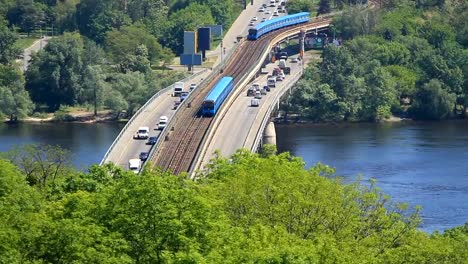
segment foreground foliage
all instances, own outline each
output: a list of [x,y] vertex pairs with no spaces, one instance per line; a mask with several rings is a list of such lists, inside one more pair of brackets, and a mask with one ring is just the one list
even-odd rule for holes
[[[0,160],[0,238],[3,243],[0,248],[0,263],[33,262],[62,263],[81,262],[104,263],[463,263],[468,257],[468,226],[451,229],[442,234],[429,235],[415,229],[419,222],[417,210],[408,209],[403,205],[394,204],[371,183],[342,184],[331,168],[318,164],[306,171],[303,161],[286,153],[275,155],[270,152],[262,156],[241,150],[228,159],[219,158],[213,161],[195,182],[155,170],[146,170],[138,176],[109,164],[102,167],[92,166],[87,174],[64,168],[63,160],[55,160],[51,146],[4,154],[19,167],[6,160]],[[35,163],[39,169],[44,162],[55,177],[44,177],[44,170],[27,174]]]

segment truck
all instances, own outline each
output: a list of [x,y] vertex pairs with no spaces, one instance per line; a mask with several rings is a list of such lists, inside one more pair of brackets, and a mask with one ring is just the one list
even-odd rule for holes
[[138,174],[141,167],[141,160],[139,159],[130,159],[129,162],[129,169],[135,173],[136,174]]
[[175,83],[174,84],[174,89],[173,96],[178,97],[180,97],[182,92],[184,88],[184,82],[177,82]]

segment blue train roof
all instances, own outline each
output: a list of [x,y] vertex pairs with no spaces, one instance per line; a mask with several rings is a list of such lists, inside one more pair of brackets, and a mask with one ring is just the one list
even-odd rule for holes
[[310,13],[308,12],[300,12],[302,13],[298,13],[290,15],[279,17],[274,18],[261,23],[257,24],[254,28],[258,30],[262,28],[263,27],[270,25],[283,20],[286,19],[295,18],[300,17],[306,15],[310,17]]
[[228,76],[226,76],[217,82],[217,83],[211,90],[205,99],[205,101],[210,101],[208,100],[216,101],[216,100],[221,94],[226,86],[230,84],[229,83],[233,81],[233,78]]

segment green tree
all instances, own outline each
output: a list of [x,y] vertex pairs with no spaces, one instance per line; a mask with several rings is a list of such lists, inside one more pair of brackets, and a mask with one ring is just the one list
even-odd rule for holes
[[7,64],[11,62],[19,52],[19,50],[18,49],[14,47],[15,42],[17,38],[15,34],[8,29],[5,22],[1,19],[0,20],[0,63],[5,64]]
[[[130,70],[136,70],[140,69],[140,71],[145,72],[149,70],[150,63],[156,63],[165,58],[165,56],[171,55],[170,51],[161,47],[156,38],[148,33],[144,28],[133,26],[122,27],[120,30],[114,30],[107,33],[105,43],[106,50],[115,62],[119,64],[123,72]],[[148,65],[149,66],[144,66],[146,60]],[[134,64],[140,64],[141,66],[137,66]]]
[[308,12],[312,10],[312,2],[309,0],[291,0],[286,2],[286,9],[287,9],[289,14],[299,13],[300,12]]
[[33,0],[17,0],[15,6],[11,9],[9,11],[7,15],[10,24],[19,26],[23,32],[29,33],[33,31],[36,27],[44,25],[45,21],[45,15],[44,11],[45,7],[44,5]]
[[320,0],[319,2],[318,13],[320,14],[324,14],[329,13],[331,9],[330,6],[330,0]]
[[26,73],[26,87],[30,94],[34,102],[46,104],[50,110],[54,111],[59,109],[60,105],[74,105],[83,101],[81,96],[83,91],[83,87],[81,81],[81,75],[84,67],[82,57],[84,47],[84,43],[80,35],[75,33],[67,33],[62,36],[51,40],[47,46],[34,57],[32,62]]
[[0,63],[0,116],[9,116],[10,121],[15,121],[18,117],[22,118],[26,116],[32,112],[34,106],[30,98],[28,93],[24,87],[24,79],[21,73],[16,69],[10,66],[5,66]]
[[413,105],[412,110],[416,117],[422,119],[442,119],[450,116],[455,106],[456,97],[455,94],[452,94],[445,90],[442,83],[438,79],[433,79],[424,85],[418,92],[417,96]]

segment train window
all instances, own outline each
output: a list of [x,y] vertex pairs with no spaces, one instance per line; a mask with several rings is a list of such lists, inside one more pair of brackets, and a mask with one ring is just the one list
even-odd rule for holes
[[214,110],[214,102],[212,101],[207,101],[203,102],[203,104],[204,108],[210,110]]

